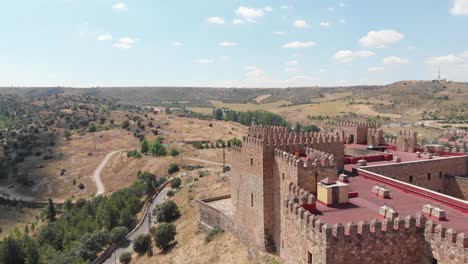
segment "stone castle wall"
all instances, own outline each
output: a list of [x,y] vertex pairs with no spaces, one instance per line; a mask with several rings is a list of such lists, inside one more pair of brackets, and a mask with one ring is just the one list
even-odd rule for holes
[[417,133],[412,131],[400,131],[400,132],[396,141],[396,149],[397,151],[408,152],[415,152],[416,148],[418,148],[417,135]]
[[[452,176],[464,176],[468,174],[468,156],[445,158],[421,161],[413,162],[407,162],[376,166],[369,166],[365,167],[365,170],[379,174],[391,178],[408,183],[434,191],[457,197],[456,193],[452,193],[453,188],[445,188],[444,182],[445,175]],[[410,182],[410,177],[413,180]]]
[[215,208],[214,208],[208,204],[210,202],[230,198],[230,194],[225,196],[215,197],[198,201],[199,207],[199,214],[198,225],[200,229],[207,231],[214,229],[215,227],[219,227],[220,229],[234,233],[238,233],[234,228],[234,224],[233,220]]
[[464,177],[460,176],[446,176],[444,179],[444,193],[451,195],[451,196],[465,200],[468,200],[468,175]]
[[314,215],[305,210],[298,204],[291,201],[285,201],[282,205],[286,208],[282,217],[282,242],[280,254],[285,263],[308,263],[309,258],[312,257],[312,263],[323,264],[327,263],[334,264],[354,264],[379,263],[388,264],[399,263],[408,264],[417,263],[428,264],[433,263],[433,258],[437,259],[438,263],[457,264],[467,263],[468,252],[466,248],[468,240],[465,235],[446,230],[440,225],[436,226],[430,221],[426,222],[425,216],[398,218],[391,220],[372,220],[370,223],[363,221],[356,224],[351,222],[345,225],[337,224],[333,226],[324,223]]

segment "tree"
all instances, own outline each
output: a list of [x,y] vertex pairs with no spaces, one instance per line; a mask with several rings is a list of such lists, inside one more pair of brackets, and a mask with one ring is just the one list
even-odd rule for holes
[[124,122],[123,120],[122,127],[123,129],[127,129],[130,125],[130,124],[129,120],[125,120]]
[[172,163],[169,165],[168,172],[170,174],[172,174],[179,171],[180,170],[178,164],[176,163]]
[[319,132],[320,130],[321,129],[317,126],[312,124],[313,125],[308,125],[303,127],[302,130],[304,132]]
[[159,142],[157,141],[155,141],[149,144],[149,146],[148,151],[154,156],[165,156],[167,155],[167,151],[165,147]]
[[171,148],[170,155],[173,157],[175,157],[179,155],[179,151],[177,149],[173,148],[172,150]]
[[302,127],[300,123],[298,121],[295,126],[293,131],[297,133],[301,132],[301,127]]
[[176,203],[172,201],[169,200],[161,204],[156,206],[156,207],[153,211],[153,215],[155,215],[157,221],[160,222],[170,222],[175,220],[179,218],[180,216],[180,212],[178,207]]
[[92,133],[92,132],[96,132],[97,130],[96,126],[94,124],[90,126],[89,125],[88,131]]
[[111,242],[111,243],[126,236],[126,235],[129,231],[127,227],[123,226],[120,226],[113,228],[110,233],[109,238],[109,242]]
[[151,240],[150,239],[150,235],[148,234],[142,234],[138,236],[137,236],[135,240],[134,241],[134,246],[133,244],[134,251],[138,253],[139,254],[144,254],[149,248]]
[[124,264],[127,264],[131,262],[132,256],[130,252],[126,252],[122,253],[119,257],[119,261]]
[[179,177],[175,177],[177,178],[173,178],[170,182],[171,184],[171,188],[176,189],[178,189],[181,185],[181,179]]
[[72,135],[71,131],[69,130],[65,130],[64,132],[64,136],[68,142],[68,139],[69,141]]
[[56,216],[56,211],[55,206],[51,198],[49,198],[49,202],[48,205],[46,209],[46,216],[49,221],[54,221]]
[[163,250],[167,248],[175,239],[176,234],[177,234],[175,225],[167,223],[162,223],[162,224],[158,226],[155,232],[154,239],[157,247]]
[[141,144],[141,153],[147,154],[149,146],[149,145],[147,140],[143,140]]
[[25,256],[24,255],[22,250],[21,245],[19,240],[9,236],[0,243],[0,263],[24,263]]

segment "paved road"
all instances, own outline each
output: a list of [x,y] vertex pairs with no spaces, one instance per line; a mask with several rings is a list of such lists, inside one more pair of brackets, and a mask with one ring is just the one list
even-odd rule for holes
[[118,259],[121,254],[125,252],[133,252],[133,240],[138,236],[142,234],[149,234],[150,228],[154,220],[152,214],[153,209],[159,204],[163,203],[167,196],[167,192],[171,188],[165,188],[160,192],[150,204],[148,208],[148,213],[144,219],[142,224],[136,229],[134,231],[127,235],[127,239],[131,242],[125,247],[122,247],[116,250],[112,255],[112,256],[105,261],[104,264],[109,264],[118,263]]
[[116,150],[118,151],[113,151],[107,154],[98,166],[93,173],[93,181],[95,182],[97,189],[96,196],[104,194],[105,188],[104,190],[104,186],[101,180],[101,173],[105,166],[112,156],[122,151],[123,150]]

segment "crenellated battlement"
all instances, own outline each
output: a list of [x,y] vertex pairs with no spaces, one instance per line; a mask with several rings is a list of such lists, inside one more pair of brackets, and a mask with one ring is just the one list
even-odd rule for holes
[[291,153],[289,153],[283,150],[276,148],[275,151],[275,157],[280,160],[288,164],[293,167],[298,168],[305,168],[328,167],[336,167],[335,162],[334,155],[323,152],[310,148],[306,148],[308,153],[314,153],[317,155],[313,158],[306,157],[300,158]]
[[450,242],[454,247],[463,248],[468,248],[468,237],[463,233],[458,233],[452,229],[447,229],[441,224],[436,225],[432,220],[427,221],[426,217],[422,215],[398,217],[393,220],[389,219],[380,220],[374,219],[369,222],[364,220],[357,223],[351,222],[346,224],[338,223],[332,226],[327,224],[322,221],[315,215],[306,210],[297,202],[290,199],[286,199],[284,204],[288,215],[291,215],[296,222],[300,223],[303,228],[308,228],[310,232],[321,233],[327,236],[328,241],[338,242],[347,237],[350,239],[358,239],[362,241],[368,240],[373,241],[378,237],[382,237],[383,233],[396,233],[401,232],[411,234],[415,234],[417,231],[422,229],[429,238],[435,241],[443,241]]
[[376,125],[375,123],[361,122],[338,122],[334,124],[338,127],[354,127],[371,128],[376,127]]
[[262,136],[273,134],[281,134],[288,133],[288,128],[279,126],[264,126],[252,125],[254,126],[250,126],[248,130],[248,135],[257,137]]

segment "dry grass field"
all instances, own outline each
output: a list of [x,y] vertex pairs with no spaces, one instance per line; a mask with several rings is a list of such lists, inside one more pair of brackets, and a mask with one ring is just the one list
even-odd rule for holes
[[24,228],[27,224],[28,225],[36,220],[36,216],[40,216],[40,211],[37,209],[32,209],[16,206],[12,206],[0,204],[0,224],[2,231],[0,234],[0,239],[4,238],[4,237],[9,235],[10,231],[12,231],[16,226],[22,232]]
[[[82,136],[75,134],[70,141],[66,141],[62,136],[56,146],[51,148],[56,158],[52,160],[43,160],[42,157],[29,157],[20,165],[20,171],[24,171],[35,184],[31,187],[22,187],[18,184],[15,191],[29,196],[46,198],[47,197],[65,199],[72,196],[76,198],[81,197],[87,197],[96,192],[96,187],[92,179],[92,174],[105,155],[112,151],[134,149],[138,144],[138,140],[130,133],[124,130],[119,129],[115,130],[103,131],[91,134],[87,134]],[[85,190],[79,190],[78,186],[82,182],[85,186]],[[62,170],[65,170],[64,175],[61,175]],[[75,179],[75,185],[72,184]]]

